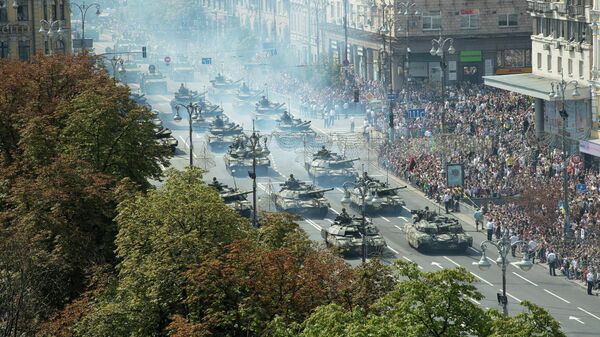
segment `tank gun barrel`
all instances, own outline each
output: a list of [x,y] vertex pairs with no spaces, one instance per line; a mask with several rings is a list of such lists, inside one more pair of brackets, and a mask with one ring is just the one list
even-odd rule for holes
[[354,162],[360,160],[360,158],[352,158],[354,159],[350,159],[334,161],[332,164],[336,165],[349,163]]
[[399,187],[393,187],[381,189],[378,190],[378,193],[384,193],[396,191],[398,190],[407,188],[407,186],[403,186]]
[[244,191],[242,192],[238,192],[230,194],[226,194],[222,196],[224,199],[247,195],[252,193],[252,191]]
[[298,195],[303,196],[309,196],[326,192],[334,190],[334,188],[327,188],[323,189],[319,189],[305,192],[303,192]]

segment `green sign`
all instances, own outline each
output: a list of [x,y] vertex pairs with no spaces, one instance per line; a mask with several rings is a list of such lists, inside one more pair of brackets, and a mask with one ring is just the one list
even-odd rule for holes
[[470,51],[466,50],[468,51],[461,51],[460,54],[460,61],[463,62],[481,62],[482,60],[482,56],[481,51]]

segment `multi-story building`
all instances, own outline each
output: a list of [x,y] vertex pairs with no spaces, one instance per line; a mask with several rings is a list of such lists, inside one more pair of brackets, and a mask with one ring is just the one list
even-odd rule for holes
[[[492,75],[498,73],[531,72],[530,34],[532,29],[526,2],[521,0],[415,0],[411,1],[389,0],[330,0],[328,8],[324,42],[331,58],[343,59],[345,35],[348,41],[348,60],[361,76],[370,79],[379,79],[390,70],[392,83],[399,83],[407,75],[415,79],[439,79],[441,74],[440,58],[429,54],[433,39],[442,36],[453,39],[456,54],[448,57],[447,78],[450,82],[465,80],[479,82],[483,75]],[[385,54],[384,52],[382,26],[387,28],[385,39],[388,46]],[[347,34],[344,33],[344,15],[347,16]],[[391,54],[389,46],[391,39]]]
[[33,55],[37,53],[49,54],[56,53],[71,53],[72,49],[70,23],[70,9],[68,0],[0,0],[0,58],[30,60]]
[[[598,108],[592,108],[590,84],[594,85],[594,70],[597,71],[598,63],[593,61],[594,49],[592,45],[597,44],[597,27],[592,31],[592,0],[528,0],[527,5],[533,22],[533,32],[531,36],[532,60],[532,74],[527,74],[485,77],[485,81],[488,85],[517,92],[535,98],[536,132],[540,135],[553,135],[560,138],[564,135],[572,152],[580,143],[587,147],[589,138],[598,138]],[[564,91],[557,88],[557,82],[568,83]],[[564,134],[561,130],[563,126],[563,117],[568,115]],[[598,0],[594,0],[594,8],[598,8]],[[562,109],[568,113],[562,116],[559,114]],[[600,156],[600,146],[597,155]]]

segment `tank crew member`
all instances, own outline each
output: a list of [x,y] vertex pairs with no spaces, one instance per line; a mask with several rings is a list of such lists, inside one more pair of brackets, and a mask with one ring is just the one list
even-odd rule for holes
[[286,124],[292,124],[293,120],[293,119],[289,113],[288,111],[284,111],[281,117],[281,121]]
[[240,90],[242,92],[249,92],[249,88],[245,82],[243,82],[241,87]]
[[218,191],[221,192],[223,189],[224,185],[219,182],[218,181],[216,177],[213,177],[212,180],[212,182],[208,185],[214,188]]
[[182,82],[179,89],[179,93],[182,94],[187,95],[189,92],[189,90],[185,87],[183,83]]
[[288,179],[285,183],[285,187],[292,189],[298,188],[300,185],[300,184],[297,179],[296,180],[293,174],[290,174],[289,178]]
[[221,116],[219,114],[214,121],[214,126],[217,128],[223,128],[225,124]]
[[322,146],[322,148],[316,153],[316,157],[319,157],[326,158],[330,156],[330,152],[324,147],[326,146]]
[[341,213],[337,216],[336,217],[334,221],[339,223],[342,224],[349,224],[352,222],[352,218],[350,216],[347,212],[345,208],[342,208],[342,209]]
[[269,104],[269,100],[265,97],[267,96],[262,96],[262,97],[259,102],[260,105],[264,107],[267,107]]

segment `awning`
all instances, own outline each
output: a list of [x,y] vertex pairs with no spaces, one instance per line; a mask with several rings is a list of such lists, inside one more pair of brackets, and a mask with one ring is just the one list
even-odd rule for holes
[[598,139],[591,139],[589,140],[580,140],[579,143],[579,151],[582,153],[586,153],[592,155],[596,157],[600,157],[600,140]]
[[[548,101],[560,100],[561,98],[550,97],[549,94],[552,90],[552,84],[558,81],[555,79],[541,76],[529,73],[523,74],[500,75],[490,76],[483,76],[485,85],[541,99]],[[571,95],[573,90],[573,85],[569,85],[565,93],[565,100],[577,100],[590,99],[590,89],[589,85],[583,85],[579,84],[578,88],[579,96],[575,97]]]

